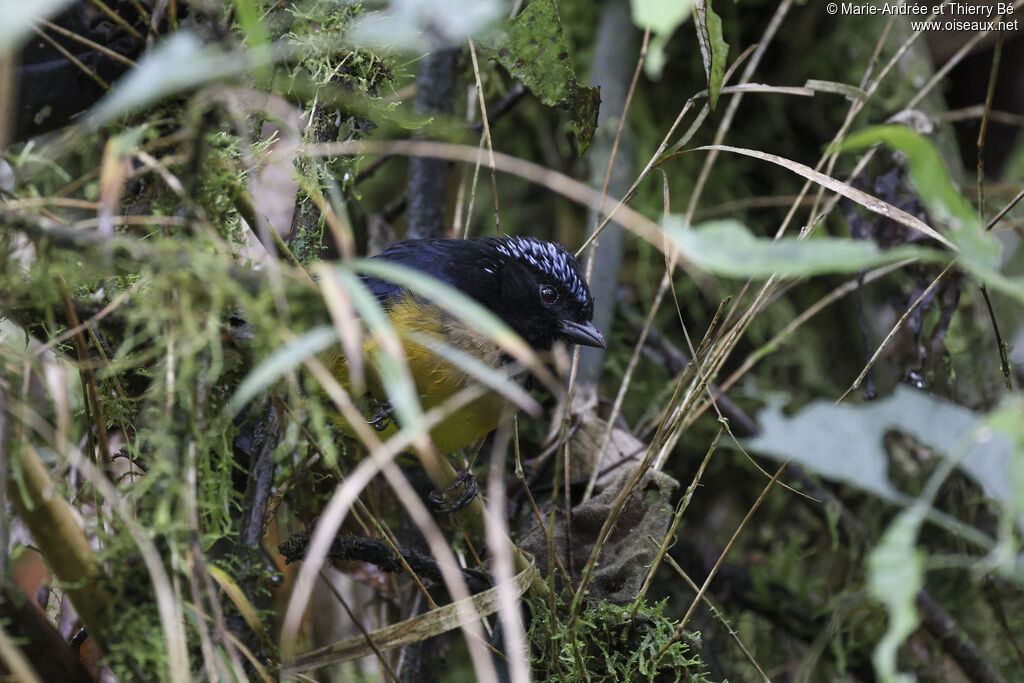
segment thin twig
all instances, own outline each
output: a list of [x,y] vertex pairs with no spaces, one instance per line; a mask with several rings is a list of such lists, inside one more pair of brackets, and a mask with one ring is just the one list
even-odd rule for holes
[[634,621],[638,612],[641,601],[647,593],[662,560],[666,558],[669,548],[675,539],[678,526],[685,512],[716,449],[724,428],[720,427],[691,481],[686,491],[679,501],[670,526],[658,546],[658,552],[648,571],[644,581],[634,601],[634,605],[630,614],[630,622]]
[[1021,190],[1018,194],[989,221],[986,226],[986,230],[992,230],[997,223],[1024,198],[1024,190]]
[[997,37],[990,69],[989,80],[977,141],[977,195],[978,211],[983,221],[985,214],[985,202],[984,187],[985,167],[984,158],[986,134],[1000,65],[1003,40],[1003,34],[1001,30]]
[[982,294],[990,319],[997,345],[997,351],[1000,362],[1000,369],[1007,390],[1013,392],[1012,375],[1012,371],[1009,356],[1008,346],[1003,340],[995,313],[987,287],[984,283],[979,283],[979,289]]
[[743,519],[722,551],[684,616],[681,620],[671,638],[661,649],[655,657],[657,660],[674,642],[678,642],[682,638],[682,633],[698,605],[706,593],[711,583],[725,559],[731,551],[743,530],[747,527],[754,514],[763,502],[787,466],[789,461],[782,463],[772,478],[766,485]]
[[136,39],[142,41],[144,37],[122,17],[108,6],[101,0],[88,0],[94,5],[107,15],[117,24]]
[[501,234],[499,201],[497,189],[496,170],[493,146],[485,100],[483,94],[483,88],[480,76],[480,72],[474,43],[470,39],[469,46],[480,109],[483,128],[483,136],[486,144],[491,174],[494,207],[495,229],[497,234]]
[[41,25],[68,38],[83,44],[129,67],[133,67],[136,65],[134,61],[115,51],[105,46],[49,21],[42,21]]
[[34,31],[70,62],[92,80],[105,90],[110,88],[109,84],[93,70],[80,61],[76,56],[38,27],[33,27]]
[[[722,623],[728,633],[732,637],[743,654],[759,674],[764,681],[771,681],[770,677],[762,668],[740,638],[738,632],[731,626],[722,613],[705,594],[702,598],[712,615]],[[667,562],[684,580],[695,592],[699,592],[699,588],[686,572],[680,566],[671,555],[665,557]],[[650,540],[656,544],[656,540],[649,536]]]

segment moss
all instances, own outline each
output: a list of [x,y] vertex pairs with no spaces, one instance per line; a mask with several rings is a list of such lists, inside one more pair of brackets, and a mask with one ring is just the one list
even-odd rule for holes
[[[303,120],[308,122],[304,132],[304,141],[318,143],[360,139],[386,121],[395,108],[383,105],[381,93],[393,90],[398,77],[394,58],[353,46],[344,39],[354,20],[364,11],[360,3],[343,3],[308,0],[287,7],[289,31],[283,36],[303,55],[285,77],[297,91],[306,92]],[[329,198],[336,213],[343,214],[342,196],[352,188],[359,162],[359,158],[338,156],[324,159],[306,159],[295,162],[298,173],[303,179],[303,188],[298,199],[290,242],[293,253],[305,263],[321,258],[326,250],[323,217],[309,193],[323,193]]]
[[[585,609],[571,626],[561,621],[552,623],[549,606],[541,603],[531,603],[532,618],[529,631],[534,671],[537,680],[566,683],[580,681],[635,682],[646,681],[652,683],[679,681],[705,682],[710,680],[700,657],[700,634],[684,632],[679,640],[672,642],[676,624],[664,614],[666,601],[649,604],[642,600],[635,619],[631,621],[632,605],[619,606],[606,601],[595,602]],[[552,647],[557,664],[552,661]]]
[[237,135],[221,130],[204,130],[201,147],[202,157],[200,164],[203,170],[195,187],[194,197],[196,202],[204,211],[207,219],[216,229],[220,236],[232,242],[239,243],[243,241],[245,228],[233,201],[238,188],[245,188],[250,171],[241,164],[241,141]]

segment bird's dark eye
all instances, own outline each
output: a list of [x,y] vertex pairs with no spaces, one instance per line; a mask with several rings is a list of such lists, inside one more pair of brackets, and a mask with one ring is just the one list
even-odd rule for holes
[[554,304],[558,299],[558,293],[556,289],[549,285],[541,285],[539,292],[541,301],[546,304]]

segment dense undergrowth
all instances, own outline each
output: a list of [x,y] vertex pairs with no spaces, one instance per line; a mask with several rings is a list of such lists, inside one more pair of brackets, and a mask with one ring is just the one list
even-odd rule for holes
[[[903,17],[830,16],[815,3],[701,3],[679,17],[655,3],[534,0],[511,7],[499,2],[332,3],[327,1],[111,2],[110,15],[87,1],[0,5],[0,96],[30,111],[0,120],[0,439],[2,490],[0,669],[16,678],[87,680],[111,673],[119,679],[534,680],[1016,680],[1024,670],[1021,637],[1024,405],[1019,394],[1024,307],[1020,238],[1024,153],[1018,95],[1024,51],[1019,33],[922,38]],[[445,235],[530,234],[561,242],[594,265],[591,280],[609,348],[580,358],[515,356],[536,369],[527,411],[451,463],[416,458],[415,423],[424,419],[394,358],[373,358],[405,420],[404,444],[346,436],[336,425],[350,398],[323,367],[330,349],[392,334],[357,278],[375,266],[359,259],[417,227],[425,204]],[[420,495],[453,477],[452,464],[474,468],[487,502],[450,517],[427,514]],[[28,68],[52,57],[40,31],[89,56],[44,80]],[[480,313],[426,281],[410,284],[468,319]],[[67,37],[67,30],[111,46],[116,58]],[[63,77],[83,84],[48,104]],[[409,168],[430,156],[443,159],[419,174]],[[441,193],[426,191],[423,175],[442,179]],[[501,340],[502,328],[483,317],[483,330]],[[77,104],[82,115],[61,118],[64,104]],[[512,393],[506,376],[484,378]]]

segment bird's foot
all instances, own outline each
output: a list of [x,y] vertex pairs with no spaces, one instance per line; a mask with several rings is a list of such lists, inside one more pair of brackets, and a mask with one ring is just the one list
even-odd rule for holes
[[393,415],[393,409],[389,401],[385,401],[379,404],[379,408],[373,417],[368,422],[376,431],[380,432],[385,430],[392,423]]
[[476,479],[468,470],[459,468],[457,477],[450,485],[431,491],[428,498],[437,513],[448,514],[462,509],[469,505],[479,492],[479,485]]

